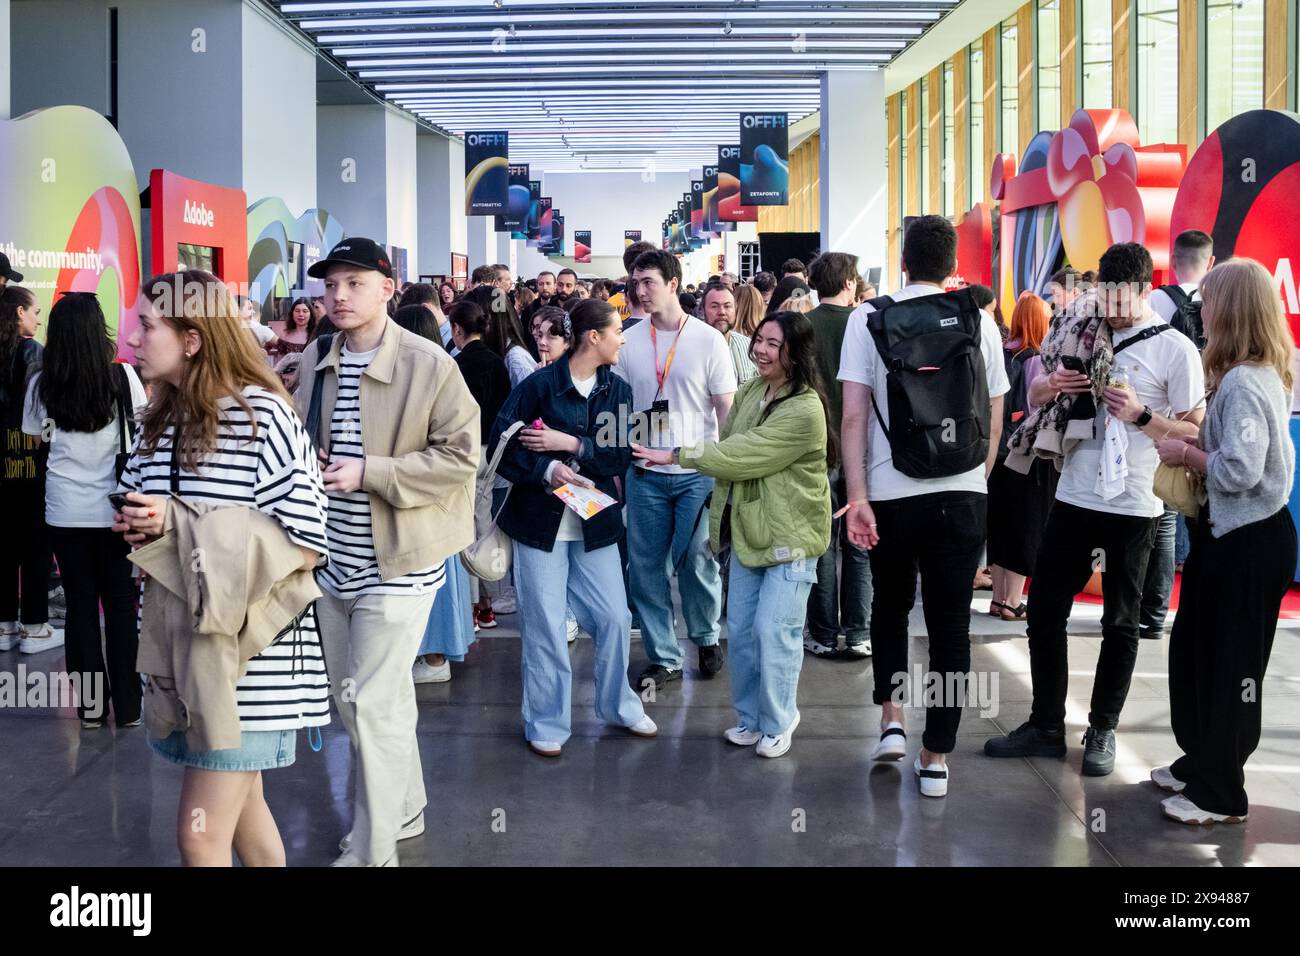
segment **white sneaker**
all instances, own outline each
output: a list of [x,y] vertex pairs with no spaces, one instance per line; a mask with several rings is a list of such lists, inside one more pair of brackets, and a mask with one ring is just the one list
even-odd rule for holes
[[505,587],[499,596],[493,598],[493,609],[495,614],[514,614],[518,612],[517,593],[514,587]]
[[553,741],[528,741],[529,747],[536,753],[545,757],[556,757],[560,756],[562,749],[562,745]]
[[1181,793],[1186,785],[1183,781],[1178,780],[1173,774],[1170,767],[1157,767],[1150,772],[1150,780],[1160,789],[1174,793]]
[[870,756],[872,760],[885,761],[896,761],[902,759],[906,752],[906,735],[901,722],[894,721],[887,724],[872,751]]
[[627,726],[627,730],[634,735],[647,738],[656,736],[658,731],[656,723],[647,715],[643,715],[635,724]]
[[23,628],[23,636],[19,644],[20,653],[33,654],[42,652],[63,646],[64,642],[64,632],[53,628],[47,623],[30,630]]
[[1162,800],[1162,809],[1166,816],[1181,823],[1195,825],[1203,825],[1213,823],[1226,823],[1233,824],[1245,822],[1248,814],[1236,815],[1224,815],[1201,809],[1185,796],[1178,794]]
[[790,726],[778,736],[764,735],[756,747],[756,752],[760,757],[775,758],[784,755],[791,747],[793,733],[800,723],[801,715],[797,710],[794,719]]
[[809,634],[805,634],[803,641],[804,650],[816,656],[821,657],[834,657],[839,655],[838,644],[834,645],[825,644],[815,638]]
[[450,663],[446,660],[440,665],[431,665],[421,656],[413,665],[413,680],[415,684],[428,683],[439,683],[451,681]]
[[919,755],[914,762],[914,769],[919,781],[921,794],[928,797],[945,797],[947,792],[949,773],[948,767],[944,764],[935,762],[924,768],[922,767]]
[[857,644],[846,644],[840,656],[847,659],[864,659],[872,657],[872,647],[870,639]]
[[[402,825],[397,836],[398,841],[408,840],[425,833],[425,823],[423,811],[422,811]],[[346,854],[351,850],[352,833],[350,832],[340,840],[339,849]],[[341,865],[352,865],[350,864],[337,864]]]
[[575,642],[579,635],[579,626],[576,619],[570,618],[566,620],[567,640],[570,644]]
[[23,637],[23,632],[21,624],[17,621],[12,622],[0,622],[0,651],[6,651],[18,647]]
[[728,742],[738,746],[752,746],[758,743],[763,736],[760,732],[750,729],[743,725],[739,725],[728,729],[724,733],[724,737]]
[[356,855],[349,851],[342,854],[334,861],[329,865],[332,867],[398,867],[397,854],[395,850],[393,854],[389,859],[382,863],[378,864],[370,864],[363,861]]

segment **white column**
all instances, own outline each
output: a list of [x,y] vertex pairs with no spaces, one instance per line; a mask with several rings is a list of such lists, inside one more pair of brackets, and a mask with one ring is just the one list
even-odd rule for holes
[[472,273],[477,266],[495,264],[497,251],[493,216],[469,216],[467,225],[468,243],[469,271]]
[[466,254],[466,220],[464,212],[463,145],[461,141],[449,139],[439,134],[421,133],[416,137],[417,152],[419,242],[416,261],[419,275],[449,275],[451,270],[451,254]]
[[861,272],[873,267],[882,267],[887,276],[886,131],[884,77],[882,70],[858,71],[840,70],[821,74],[820,184],[821,249],[857,254]]
[[496,257],[494,261],[509,266],[512,276],[517,276],[518,259],[517,250],[517,241],[511,239],[509,232],[501,232],[496,234]]
[[348,236],[369,238],[379,243],[388,242],[386,135],[386,117],[383,105],[326,105],[317,107],[317,204],[338,219]]

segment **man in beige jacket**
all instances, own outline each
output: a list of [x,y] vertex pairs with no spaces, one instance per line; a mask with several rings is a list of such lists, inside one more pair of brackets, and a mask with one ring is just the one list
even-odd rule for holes
[[[327,345],[320,338],[304,350],[296,402],[318,446],[329,504],[327,523],[330,565],[318,572],[321,637],[336,704],[351,740],[358,770],[353,831],[340,844],[339,866],[396,866],[396,841],[423,833],[426,800],[415,730],[418,714],[410,672],[443,574],[443,563],[473,541],[473,488],[479,457],[479,408],[447,352],[390,321],[386,307],[396,288],[385,250],[369,239],[347,238],[308,270],[311,277],[324,279],[326,311],[339,331]],[[311,414],[313,392],[320,390],[318,417]]]

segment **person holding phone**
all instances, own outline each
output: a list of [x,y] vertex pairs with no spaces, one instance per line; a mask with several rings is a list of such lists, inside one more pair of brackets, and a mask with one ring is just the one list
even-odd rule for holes
[[[151,544],[165,534],[174,497],[216,508],[247,508],[269,515],[301,553],[303,571],[316,567],[327,557],[326,500],[314,449],[280,382],[238,320],[239,310],[223,282],[209,272],[189,270],[155,277],[144,285],[140,323],[127,340],[153,393],[141,417],[139,438],[119,481],[127,500],[114,516],[113,528],[131,545]],[[293,764],[298,730],[329,724],[329,684],[311,603],[261,651],[250,658],[235,686],[240,744],[235,748],[195,749],[183,729],[149,742],[159,757],[184,767],[176,832],[183,865],[230,867],[232,848],[244,866],[285,866],[285,849],[264,795],[262,772]],[[141,616],[146,627],[154,610],[147,598]],[[190,728],[207,726],[200,716],[191,716]],[[201,814],[205,827],[191,826]]]
[[[489,448],[508,440],[498,471],[514,484],[498,517],[499,526],[512,540],[521,619],[524,735],[534,753],[556,758],[570,735],[572,669],[567,649],[565,613],[566,602],[595,643],[596,714],[599,719],[643,737],[655,736],[658,729],[627,682],[631,626],[617,544],[623,533],[621,492],[616,482],[630,465],[631,449],[618,423],[626,423],[633,403],[630,386],[611,372],[624,340],[617,311],[607,303],[589,298],[578,304],[570,315],[573,350],[536,372],[514,389],[494,422]],[[598,489],[615,502],[584,521],[552,492],[566,484]],[[509,439],[502,437],[515,424],[524,423]]]
[[135,603],[137,590],[128,556],[131,547],[111,529],[115,513],[125,506],[124,495],[116,493],[120,472],[134,443],[134,414],[147,403],[144,389],[132,366],[115,362],[116,348],[109,336],[101,306],[93,293],[66,293],[51,308],[42,367],[31,380],[26,395],[22,428],[25,435],[42,437],[49,445],[44,510],[47,532],[62,575],[67,602],[64,636],[68,672],[82,675],[82,693],[76,705],[83,730],[103,728],[109,703],[118,727],[140,725],[142,689],[136,666],[138,638]]

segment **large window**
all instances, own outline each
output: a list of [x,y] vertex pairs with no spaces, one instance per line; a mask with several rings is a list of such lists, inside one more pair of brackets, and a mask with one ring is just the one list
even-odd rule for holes
[[983,166],[984,156],[984,100],[983,47],[978,42],[970,46],[968,59],[970,70],[968,88],[970,92],[968,109],[970,118],[968,143],[969,161],[969,171],[968,180],[970,193],[966,200],[967,207],[984,200],[987,176]]
[[1211,131],[1230,118],[1245,111],[1262,108],[1264,104],[1264,0],[1210,0],[1207,11],[1206,54],[1206,113],[1207,131]]
[[928,77],[922,77],[920,87],[920,163],[920,215],[927,215],[933,211],[933,203],[932,191],[935,185],[930,182],[929,168],[931,143],[929,134],[930,102],[931,92],[928,87]]
[[902,90],[898,97],[900,141],[899,196],[900,200],[899,207],[903,215],[911,215],[907,200],[908,192],[908,140],[909,134],[908,95],[907,90]]
[[957,160],[955,142],[955,89],[953,63],[950,59],[943,66],[943,128],[942,185],[943,208],[942,213],[949,216],[958,215],[957,198],[955,194]]
[[1179,114],[1178,91],[1179,68],[1178,59],[1178,8],[1175,0],[1138,0],[1137,77],[1137,120],[1142,144],[1178,143],[1178,118]]
[[1082,106],[1086,109],[1107,109],[1113,106],[1113,68],[1112,57],[1113,27],[1112,0],[1082,0],[1082,27],[1080,31],[1082,47]]
[[1039,0],[1037,14],[1037,29],[1036,54],[1038,85],[1038,107],[1037,128],[1042,131],[1059,129],[1061,113],[1061,75],[1060,0]]
[[1000,53],[1000,123],[999,152],[1019,154],[1018,119],[1018,91],[1019,87],[1018,48],[1018,31],[1014,17],[1003,22],[1001,28]]

